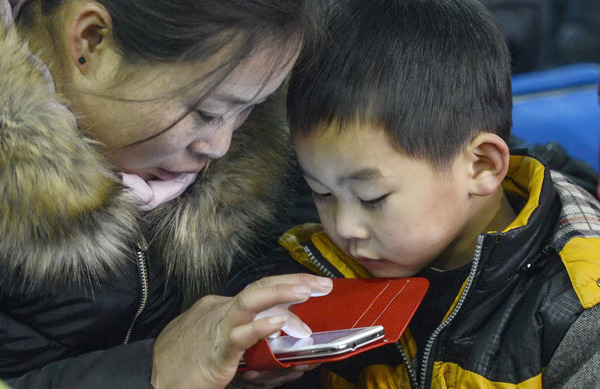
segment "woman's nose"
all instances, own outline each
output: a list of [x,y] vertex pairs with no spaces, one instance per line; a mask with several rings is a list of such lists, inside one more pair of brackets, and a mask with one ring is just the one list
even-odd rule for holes
[[225,121],[222,125],[214,129],[214,131],[208,134],[205,134],[192,142],[189,147],[190,150],[195,153],[204,155],[212,159],[215,159],[223,157],[229,149],[231,144],[232,136],[236,128],[235,121],[230,119]]

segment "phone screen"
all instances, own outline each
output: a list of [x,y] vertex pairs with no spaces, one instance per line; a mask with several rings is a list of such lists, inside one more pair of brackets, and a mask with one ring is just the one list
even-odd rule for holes
[[351,328],[353,329],[348,329],[314,333],[310,336],[306,338],[297,338],[289,336],[282,336],[269,340],[269,345],[275,354],[285,351],[292,351],[311,346],[315,346],[329,344],[334,344],[338,341],[345,338],[358,333],[364,332],[364,328]]
[[[345,353],[375,341],[385,336],[385,332],[383,326],[374,326],[372,327],[356,328],[313,333],[310,337],[304,338],[297,338],[289,336],[281,336],[268,340],[269,345],[274,355],[281,361],[316,358],[335,355]],[[240,366],[245,366],[242,360]]]

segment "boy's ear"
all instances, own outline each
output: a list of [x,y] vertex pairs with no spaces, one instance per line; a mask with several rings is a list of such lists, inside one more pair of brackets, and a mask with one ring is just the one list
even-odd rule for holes
[[102,56],[106,50],[108,33],[112,25],[111,17],[107,10],[101,5],[97,3],[87,3],[76,12],[72,23],[68,33],[68,47],[71,61],[81,74],[85,75],[96,70],[102,59]]
[[472,195],[481,196],[486,196],[494,192],[500,186],[508,171],[510,153],[508,145],[503,139],[496,135],[491,133],[481,133],[472,140],[467,148],[468,156],[470,161],[471,175],[469,191]]

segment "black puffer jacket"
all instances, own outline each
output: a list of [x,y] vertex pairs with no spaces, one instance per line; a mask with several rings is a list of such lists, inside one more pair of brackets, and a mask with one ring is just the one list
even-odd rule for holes
[[[181,299],[172,282],[166,285],[163,265],[155,258],[146,255],[141,249],[132,247],[131,258],[119,277],[77,285],[58,285],[54,288],[19,291],[20,286],[8,279],[0,287],[0,300],[2,304],[0,327],[3,342],[0,375],[5,378],[25,376],[19,379],[7,381],[15,387],[31,388],[48,387],[74,388],[79,387],[103,387],[108,382],[114,382],[116,386],[126,388],[149,387],[148,379],[151,369],[152,340],[166,324],[178,314]],[[95,350],[113,350],[89,354]]]

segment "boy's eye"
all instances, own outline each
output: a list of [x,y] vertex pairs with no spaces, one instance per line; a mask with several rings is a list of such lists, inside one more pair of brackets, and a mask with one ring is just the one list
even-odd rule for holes
[[361,199],[360,201],[363,206],[367,208],[374,208],[381,207],[383,203],[383,202],[387,196],[387,194],[385,195],[380,197],[372,200],[363,200]]
[[317,202],[322,202],[327,200],[331,198],[332,195],[329,193],[323,194],[316,192],[313,190],[311,190],[312,196],[314,201]]

